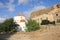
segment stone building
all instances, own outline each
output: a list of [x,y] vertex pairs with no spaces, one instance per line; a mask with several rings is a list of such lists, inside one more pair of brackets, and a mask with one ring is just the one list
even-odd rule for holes
[[41,20],[49,20],[51,22],[55,21],[56,24],[59,19],[60,21],[60,4],[58,4],[54,6],[53,7],[41,10],[34,12],[32,12],[30,17],[31,19],[36,21],[40,23],[43,21]]

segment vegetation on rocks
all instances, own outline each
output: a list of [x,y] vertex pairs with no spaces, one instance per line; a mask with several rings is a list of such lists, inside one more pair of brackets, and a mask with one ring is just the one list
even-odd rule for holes
[[[2,23],[0,25],[0,33],[2,32],[5,33],[9,33],[17,31],[15,29],[16,26],[15,23],[14,23],[12,18],[8,19],[7,19]],[[35,22],[37,21],[32,20],[28,20],[27,29],[29,30],[26,30],[30,32],[31,31],[35,31],[39,29],[40,29],[39,23]]]
[[55,21],[51,22],[48,20],[42,20],[41,26],[42,25],[46,25],[51,24],[55,24]]
[[40,27],[39,23],[35,22],[37,21],[32,20],[28,20],[28,22],[27,27],[29,32],[38,30],[39,28],[40,30]]

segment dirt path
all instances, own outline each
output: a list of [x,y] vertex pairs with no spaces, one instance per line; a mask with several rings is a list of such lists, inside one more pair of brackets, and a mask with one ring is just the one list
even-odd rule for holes
[[60,40],[60,25],[54,25],[56,26],[52,25],[47,25],[49,26],[42,26],[42,29],[40,30],[38,30],[34,32],[18,32],[9,37],[8,40]]

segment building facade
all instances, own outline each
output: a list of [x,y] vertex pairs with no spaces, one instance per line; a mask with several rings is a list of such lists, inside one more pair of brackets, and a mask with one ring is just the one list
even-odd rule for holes
[[27,28],[26,27],[26,23],[27,21],[24,15],[20,14],[19,14],[13,18],[15,23],[16,24],[17,24],[16,30],[19,31],[24,31],[25,32]]

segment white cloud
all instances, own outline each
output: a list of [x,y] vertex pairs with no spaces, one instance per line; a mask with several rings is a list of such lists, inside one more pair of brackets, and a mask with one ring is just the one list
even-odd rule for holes
[[[34,6],[32,9],[32,10],[25,11],[24,14],[28,19],[30,15],[30,14],[35,11],[42,10],[40,9],[45,9],[47,7],[40,5],[42,6]],[[27,17],[27,15],[28,15],[28,16]]]
[[9,3],[5,3],[7,4],[5,5],[2,3],[0,3],[0,8],[8,8],[9,11],[12,12],[15,10],[15,5],[13,4],[14,0],[9,0]]
[[0,17],[0,23],[2,23],[7,19],[5,18]]
[[47,8],[44,6],[33,6],[35,7],[31,10],[34,11],[36,11]]
[[9,3],[13,3],[15,1],[13,0],[9,0]]
[[28,0],[18,0],[18,5],[23,4],[27,4],[28,2]]
[[0,2],[0,8],[3,8],[4,6],[4,4]]
[[44,4],[44,2],[42,1],[40,1],[40,4]]
[[0,23],[3,23],[5,20],[11,18],[7,15],[2,15],[4,16],[0,16]]
[[14,12],[15,10],[15,5],[9,4],[8,3],[7,7],[10,12]]
[[9,8],[7,9],[11,12],[14,12],[15,10],[15,5],[13,4],[14,0],[9,0],[9,3],[5,3],[7,4],[5,6],[4,4],[0,2],[0,8]]
[[15,5],[13,4],[14,0],[9,0],[9,3],[6,3],[6,9],[7,7],[10,12],[14,12],[15,10]]

